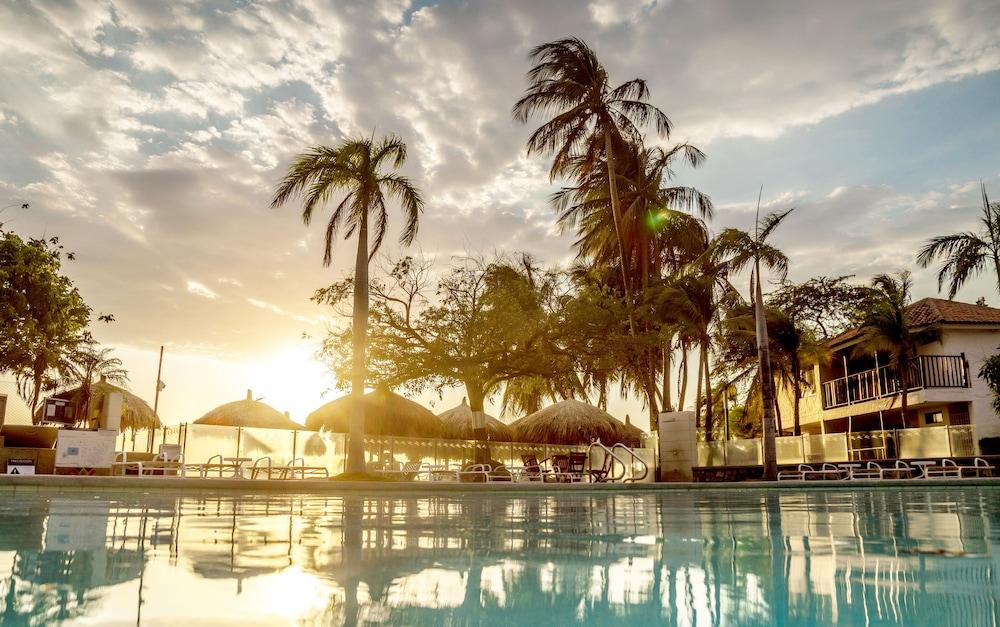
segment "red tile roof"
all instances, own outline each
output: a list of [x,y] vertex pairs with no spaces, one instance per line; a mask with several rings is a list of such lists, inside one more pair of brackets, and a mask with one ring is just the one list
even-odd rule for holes
[[[1000,309],[987,306],[935,298],[925,298],[912,303],[907,309],[906,314],[908,325],[915,327],[922,327],[937,324],[977,324],[1000,325]],[[828,340],[827,344],[833,346],[845,343],[860,336],[860,329],[854,328],[847,330]]]
[[966,303],[935,298],[925,298],[911,304],[907,310],[907,323],[913,326],[923,326],[942,323],[949,324],[1000,324],[1000,309],[982,305]]

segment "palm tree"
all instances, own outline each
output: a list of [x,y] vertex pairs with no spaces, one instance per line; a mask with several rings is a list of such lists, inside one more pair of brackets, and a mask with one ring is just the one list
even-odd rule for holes
[[774,396],[769,351],[769,342],[767,333],[760,274],[762,265],[779,273],[783,281],[787,273],[788,258],[778,249],[767,242],[768,238],[792,210],[771,213],[761,221],[759,217],[760,195],[757,204],[757,215],[754,235],[734,229],[727,229],[719,236],[715,254],[727,257],[730,268],[734,273],[747,266],[752,266],[750,282],[750,296],[755,308],[755,322],[761,385],[764,444],[764,480],[775,480],[777,475],[774,424],[771,418]]
[[96,349],[89,344],[72,355],[73,366],[67,383],[80,384],[80,397],[82,405],[77,416],[78,421],[87,421],[90,417],[90,405],[93,395],[93,387],[96,382],[105,380],[120,386],[126,386],[129,380],[127,371],[122,367],[122,363],[119,358],[111,356],[113,350],[109,348]]
[[948,298],[953,299],[962,286],[971,278],[981,273],[991,263],[993,267],[998,291],[1000,293],[1000,203],[990,203],[986,191],[985,185],[982,185],[982,226],[978,232],[968,232],[932,237],[919,251],[917,261],[921,268],[926,268],[939,258],[943,261],[938,274],[938,286],[939,292],[946,282],[949,284]]
[[514,118],[524,123],[534,114],[540,112],[551,114],[552,118],[533,132],[528,141],[528,154],[555,153],[549,177],[554,178],[581,166],[576,159],[583,156],[582,165],[593,170],[603,166],[606,172],[623,283],[627,299],[631,300],[632,291],[627,272],[627,247],[623,229],[621,205],[617,187],[619,173],[615,163],[616,152],[626,142],[641,143],[640,128],[653,121],[659,136],[668,137],[672,124],[663,112],[646,101],[650,93],[644,80],[634,79],[611,88],[608,74],[592,49],[579,38],[568,38],[536,46],[528,57],[536,64],[528,73],[529,87],[513,108]]
[[881,273],[872,279],[874,299],[862,322],[860,329],[861,338],[854,351],[859,354],[887,353],[889,360],[888,365],[895,374],[900,389],[902,417],[905,425],[908,404],[908,391],[911,381],[911,370],[916,367],[917,350],[919,346],[938,340],[940,336],[939,330],[934,328],[913,329],[906,322],[906,309],[910,303],[912,282],[909,272],[904,271],[895,276]]
[[[374,137],[343,140],[337,147],[316,146],[296,157],[275,192],[271,205],[274,209],[297,197],[302,197],[302,221],[308,226],[315,210],[338,193],[344,195],[327,222],[323,264],[328,267],[332,259],[333,241],[342,230],[346,239],[356,233],[358,237],[354,282],[351,391],[355,408],[352,416],[346,470],[351,473],[364,471],[364,408],[362,402],[366,378],[365,357],[369,301],[369,263],[383,241],[388,221],[386,202],[391,199],[399,202],[407,220],[400,239],[403,245],[409,245],[415,238],[423,202],[420,193],[409,179],[397,173],[382,171],[385,164],[396,170],[406,162],[406,146],[399,137],[392,135],[375,141]],[[369,246],[369,231],[373,228],[373,242]]]

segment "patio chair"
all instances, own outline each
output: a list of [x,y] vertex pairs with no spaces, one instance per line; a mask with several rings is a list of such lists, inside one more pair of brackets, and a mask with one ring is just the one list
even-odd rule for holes
[[605,453],[605,457],[601,468],[597,469],[593,469],[589,470],[592,481],[596,483],[603,483],[609,481],[609,476],[613,469],[614,458],[609,454]]
[[587,454],[583,452],[571,452],[568,456],[555,459],[557,468],[553,474],[556,481],[573,483],[582,482],[585,476],[585,467],[587,458]]
[[512,467],[508,469],[518,482],[545,482],[549,474],[549,470],[541,466],[535,454],[523,454],[521,457],[522,463],[522,467]]

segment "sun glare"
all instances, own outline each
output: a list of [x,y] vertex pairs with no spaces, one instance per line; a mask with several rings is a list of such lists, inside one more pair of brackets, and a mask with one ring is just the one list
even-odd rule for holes
[[254,397],[283,412],[287,411],[295,422],[304,423],[306,416],[324,402],[322,393],[334,383],[333,377],[323,365],[314,359],[312,348],[300,343],[289,345],[275,353],[264,357],[250,365],[247,384],[253,392]]

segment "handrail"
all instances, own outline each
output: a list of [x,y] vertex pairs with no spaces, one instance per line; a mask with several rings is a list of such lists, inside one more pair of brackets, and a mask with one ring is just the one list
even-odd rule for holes
[[[617,443],[610,448],[606,446],[598,439],[590,444],[587,451],[588,459],[588,463],[590,463],[590,453],[592,448],[596,446],[605,453],[605,455],[613,459],[611,471],[609,471],[608,482],[616,482],[620,481],[624,483],[639,481],[645,478],[648,473],[648,465],[628,447],[621,443]],[[634,468],[635,459],[639,461],[643,468],[643,472],[641,476],[637,478],[635,477],[625,478],[626,472],[630,465],[623,459],[614,453],[620,447],[632,457],[632,467]],[[621,475],[616,475],[610,474],[614,471],[614,461],[617,461],[621,466]]]
[[628,453],[632,457],[633,461],[632,466],[634,471],[635,460],[639,462],[643,470],[641,475],[637,477],[634,476],[624,480],[623,482],[639,482],[646,478],[649,472],[648,464],[630,448],[621,443],[617,443],[612,449],[613,450],[620,447]]

